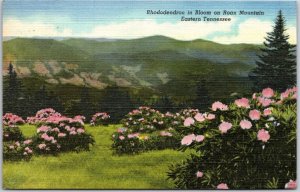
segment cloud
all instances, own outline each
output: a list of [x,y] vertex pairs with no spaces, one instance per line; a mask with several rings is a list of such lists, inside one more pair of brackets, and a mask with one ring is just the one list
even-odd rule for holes
[[[239,24],[237,32],[237,35],[222,35],[214,38],[211,40],[221,43],[226,44],[241,43],[258,44],[262,44],[263,41],[265,41],[264,37],[266,37],[267,33],[272,31],[272,25],[274,25],[273,22],[266,21],[262,21],[257,19],[249,19]],[[285,32],[290,35],[289,43],[296,43],[296,28],[294,27],[288,27],[288,30]]]
[[4,36],[21,36],[25,37],[36,36],[45,36],[49,37],[60,36],[64,36],[68,37],[72,36],[83,37],[106,38],[116,38],[127,39],[138,38],[155,35],[162,35],[181,40],[191,40],[201,38],[205,38],[209,35],[215,32],[230,32],[232,26],[234,22],[234,19],[230,22],[188,22],[180,21],[176,23],[165,22],[163,23],[158,23],[153,20],[132,20],[120,23],[112,23],[104,25],[95,25],[95,27],[88,32],[84,32],[73,31],[67,28],[61,30],[57,28],[55,24],[51,23],[46,24],[41,22],[35,22],[23,21],[15,19],[8,19],[4,21]]
[[57,26],[53,24],[48,23],[44,23],[37,21],[31,22],[27,21],[23,21],[16,19],[11,18],[6,20],[5,20],[3,24],[3,36],[12,36],[27,37],[40,36],[47,37],[68,36],[72,36],[73,34],[71,29],[61,29]]
[[[273,22],[267,21],[262,21],[258,19],[248,19],[237,25],[237,29],[234,29],[236,20],[231,17],[232,21],[228,22],[206,22],[202,21],[198,22],[188,22],[180,21],[176,23],[165,22],[159,23],[154,20],[132,20],[119,23],[111,23],[103,25],[96,25],[87,32],[78,31],[79,26],[75,24],[74,28],[58,27],[63,25],[56,24],[53,22],[44,23],[39,21],[25,21],[13,18],[4,20],[3,31],[3,36],[9,36],[32,37],[36,36],[45,37],[78,37],[101,38],[116,38],[125,39],[140,38],[155,35],[163,35],[180,40],[209,39],[219,43],[227,44],[238,43],[261,44],[265,39],[266,33],[272,31]],[[289,29],[285,32],[290,35],[289,43],[296,43],[296,27],[286,27]],[[233,31],[237,31],[236,35],[231,34]]]
[[191,40],[200,38],[204,38],[211,34],[215,32],[230,32],[232,26],[234,22],[234,20],[230,22],[186,22],[182,21],[175,23],[170,23],[166,22],[162,23],[158,23],[153,20],[132,20],[121,23],[113,23],[106,25],[97,26],[90,32],[82,35],[84,36],[93,37],[117,38],[128,39],[133,38],[137,38],[155,35],[162,35],[181,40]]

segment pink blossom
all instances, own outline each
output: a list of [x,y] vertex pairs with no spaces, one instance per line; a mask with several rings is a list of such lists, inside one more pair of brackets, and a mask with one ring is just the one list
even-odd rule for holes
[[51,128],[47,126],[42,126],[37,129],[37,133],[42,132],[46,132]]
[[160,134],[162,136],[167,136],[171,137],[172,135],[172,133],[165,131],[161,131]]
[[30,139],[28,140],[26,140],[22,143],[26,144],[26,145],[31,143],[33,141]]
[[294,182],[294,180],[290,180],[289,182],[285,184],[285,188],[288,189],[296,189],[297,187],[296,179]]
[[217,189],[229,189],[226,183],[220,183],[217,187]]
[[60,128],[55,127],[57,128],[53,128],[52,131],[57,132],[61,131],[58,129]]
[[257,98],[256,94],[258,93],[253,93],[252,98],[252,99],[256,99]]
[[250,108],[249,101],[247,98],[243,98],[235,100],[235,104],[239,107],[248,108]]
[[139,136],[139,133],[131,133],[133,134],[128,134],[128,138],[135,138]]
[[65,137],[67,135],[64,133],[60,133],[59,132],[58,137]]
[[240,125],[242,129],[250,129],[252,127],[252,123],[250,121],[246,120],[242,120],[241,122],[240,120]]
[[268,109],[264,109],[264,116],[268,116],[272,114],[271,108],[266,108]]
[[204,114],[198,113],[193,117],[197,120],[195,121],[201,122],[205,121],[205,119],[203,115]]
[[182,146],[183,145],[187,145],[187,146],[191,144],[195,139],[195,135],[193,134],[189,134],[191,135],[184,136],[182,140],[181,141]]
[[122,133],[126,131],[128,129],[124,128],[118,128],[117,131],[118,133]]
[[228,130],[232,128],[232,124],[228,122],[224,122],[226,121],[222,122],[219,126],[219,130],[222,132],[220,133],[227,133]]
[[256,110],[252,110],[249,112],[249,116],[251,120],[259,120],[260,118],[260,111]]
[[17,141],[16,143],[15,141],[15,145],[19,147],[20,145],[21,144]]
[[266,142],[270,139],[270,135],[269,132],[264,129],[260,129],[262,130],[259,130],[257,136],[258,140],[261,140],[262,142]]
[[76,131],[72,131],[71,130],[70,135],[76,135],[78,133]]
[[285,100],[283,99],[288,98],[290,93],[286,91],[282,93],[281,94],[281,100]]
[[205,114],[205,118],[209,120],[211,120],[215,119],[215,115],[213,114]]
[[212,105],[212,109],[213,111],[217,111],[218,109],[222,111],[224,111],[228,110],[228,106],[218,101],[216,103],[215,101]]
[[264,90],[263,88],[262,94],[264,97],[269,98],[273,97],[274,96],[274,92],[273,89],[269,88],[265,88]]
[[186,118],[184,122],[184,126],[188,127],[193,124],[195,123],[194,119],[190,117],[189,117],[187,118]]
[[126,138],[123,136],[119,136],[120,141],[121,140],[124,140]]
[[205,137],[202,135],[198,135],[195,137],[195,141],[200,142],[202,142],[203,141]]
[[76,130],[78,131],[76,132],[80,133],[84,133],[86,131],[84,129],[80,128]]
[[199,171],[197,171],[196,176],[198,178],[204,177],[203,176],[203,172]]
[[268,98],[258,97],[258,100],[261,105],[265,107],[269,106],[270,104],[274,102],[274,101]]
[[42,143],[43,144],[39,144],[38,146],[41,150],[42,149],[46,148],[46,144]]

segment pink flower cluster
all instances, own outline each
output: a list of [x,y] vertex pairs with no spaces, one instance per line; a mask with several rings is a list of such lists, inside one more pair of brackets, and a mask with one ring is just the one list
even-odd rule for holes
[[199,135],[192,134],[184,136],[182,140],[181,141],[181,145],[185,145],[187,146],[191,145],[193,141],[200,142],[202,142],[203,141],[205,137],[203,135]]
[[7,126],[11,126],[23,124],[26,122],[20,117],[19,116],[12,113],[7,113],[2,117],[3,123],[3,125]]
[[192,117],[188,117],[184,120],[183,125],[186,127],[188,127],[194,124],[196,119],[197,122],[201,122],[200,123],[205,121],[206,120],[211,120],[215,119],[215,115],[210,113],[204,113],[204,114],[197,112],[194,117],[194,118]]
[[296,179],[294,182],[294,180],[290,180],[289,182],[285,184],[285,188],[288,189],[296,189],[297,187]]
[[47,121],[49,117],[61,117],[62,115],[54,110],[55,109],[50,108],[46,108],[46,109],[39,110],[34,117],[27,117],[27,123],[32,124],[36,124],[43,123]]
[[172,133],[165,131],[161,131],[160,134],[160,136],[166,136],[170,137],[173,136]]
[[290,98],[295,99],[297,99],[297,87],[294,87],[290,89],[287,89],[285,92],[281,93],[281,100],[283,100],[290,97]]
[[246,98],[243,98],[235,100],[235,104],[239,107],[246,108],[250,108],[249,100]]
[[96,125],[100,125],[106,123],[107,121],[110,117],[107,113],[103,112],[99,112],[97,113],[92,116],[92,121],[91,119],[90,124],[94,126]]
[[32,140],[26,140],[24,141],[15,141],[9,144],[8,147],[9,152],[15,153],[19,151],[23,154],[22,155],[26,156],[30,156],[34,153],[33,152],[32,148],[28,147],[30,146],[28,145],[32,143]]
[[55,148],[55,150],[59,150],[65,139],[86,133],[85,132],[83,125],[84,125],[82,118],[70,118],[63,116],[58,116],[52,115],[54,116],[50,116],[45,120],[45,124],[37,128],[37,131],[39,139],[39,143],[36,147],[41,150],[49,151]]
[[227,111],[228,110],[228,106],[218,101],[216,103],[215,101],[212,105],[212,109],[211,107],[212,111],[222,110],[220,111]]

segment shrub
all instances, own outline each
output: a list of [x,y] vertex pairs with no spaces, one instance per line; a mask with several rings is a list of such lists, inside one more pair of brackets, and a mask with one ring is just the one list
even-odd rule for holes
[[20,141],[24,140],[24,137],[22,133],[19,128],[20,127],[14,126],[3,126],[3,140],[4,142],[9,141]]
[[71,118],[60,116],[61,117],[55,116],[50,116],[37,130],[37,135],[34,139],[34,143],[36,143],[35,149],[38,153],[45,154],[55,154],[62,151],[72,151],[89,150],[90,144],[94,144],[94,140],[91,135],[86,133],[84,128],[84,124],[82,120],[78,118]]
[[[178,113],[174,114],[168,112],[164,114],[154,109],[147,107],[143,106],[130,112],[122,121],[125,128],[118,129],[116,133],[114,133],[113,138],[113,142],[112,148],[114,148],[118,154],[125,153],[136,153],[151,150],[159,150],[169,148],[175,149],[180,147],[181,134],[175,129],[181,124],[182,126],[186,117],[192,117],[200,112],[196,109],[187,109],[183,110]],[[132,137],[133,134],[136,137]]]
[[249,189],[282,188],[295,186],[296,168],[296,88],[290,89],[281,94],[275,93],[272,89],[268,88],[258,94],[254,94],[252,99],[242,98],[237,100],[228,106],[220,102],[213,103],[210,113],[202,114],[198,113],[193,117],[188,117],[184,120],[184,124],[176,129],[183,135],[181,142],[181,151],[189,148],[193,149],[197,152],[183,162],[178,164],[172,165],[168,174],[169,179],[173,180],[178,188],[183,189]]
[[40,125],[41,124],[47,121],[49,117],[53,117],[51,116],[57,117],[61,117],[62,115],[54,110],[55,109],[49,108],[45,108],[47,109],[42,109],[38,111],[34,117],[27,117],[27,123],[32,124]]
[[138,107],[140,108],[134,110],[126,115],[125,118],[121,121],[125,127],[127,127],[133,132],[151,133],[152,132],[158,130],[164,129],[165,125],[163,119],[164,115],[158,111],[150,108],[148,107]]
[[150,133],[146,133],[130,132],[133,131],[127,128],[118,128],[116,132],[112,135],[113,143],[112,147],[116,152],[118,154],[135,154],[141,152],[152,150],[160,150],[168,148],[172,148],[174,149],[179,147],[180,145],[180,139],[181,139],[180,135],[171,128],[165,131],[158,131]]
[[2,121],[3,125],[7,126],[18,125],[24,124],[25,122],[22,118],[17,115],[11,113],[7,113],[2,117],[3,123]]
[[20,160],[29,160],[31,157],[33,153],[32,148],[30,145],[33,141],[29,140],[24,141],[25,138],[17,125],[23,124],[24,120],[20,117],[11,113],[6,113],[3,117],[3,160],[15,161]]
[[91,119],[90,123],[92,126],[104,125],[108,125],[110,116],[107,113],[103,112],[101,113],[99,112],[97,113],[92,116],[92,121]]
[[3,158],[4,160],[13,161],[24,160],[28,160],[32,157],[33,153],[33,150],[31,145],[32,141],[30,140],[26,140],[24,141],[14,141],[4,142],[3,145]]

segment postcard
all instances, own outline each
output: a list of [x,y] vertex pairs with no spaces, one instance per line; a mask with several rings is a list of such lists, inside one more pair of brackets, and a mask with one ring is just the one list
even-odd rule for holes
[[184,189],[211,190],[220,189],[297,189],[296,159],[297,89],[296,80],[297,6],[295,1],[149,1],[51,0],[5,0],[3,4],[3,56],[2,60],[3,98],[2,136],[3,140],[3,189],[26,189]]

